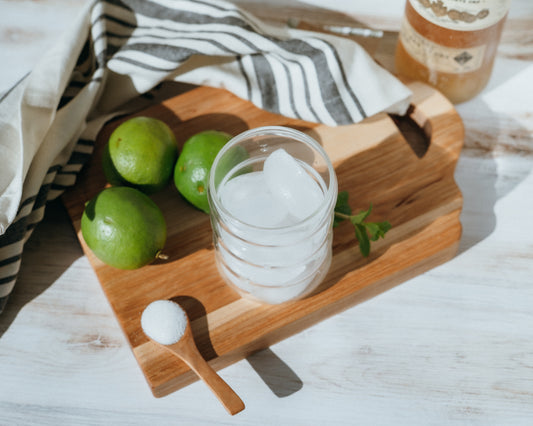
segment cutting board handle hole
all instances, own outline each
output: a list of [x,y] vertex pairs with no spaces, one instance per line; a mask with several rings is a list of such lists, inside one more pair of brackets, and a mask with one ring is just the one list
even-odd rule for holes
[[420,158],[424,157],[429,148],[431,139],[431,126],[430,122],[415,106],[411,104],[408,109],[405,115],[388,114],[403,137],[417,157]]

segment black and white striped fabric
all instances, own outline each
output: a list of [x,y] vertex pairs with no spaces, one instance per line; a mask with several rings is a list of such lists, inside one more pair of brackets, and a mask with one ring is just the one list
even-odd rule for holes
[[64,42],[45,55],[39,64],[0,100],[0,312],[16,281],[25,242],[42,218],[46,202],[60,195],[65,188],[75,183],[76,176],[91,153],[97,133],[106,120],[124,111],[127,105],[166,80],[225,88],[264,109],[294,118],[334,125],[354,123],[381,111],[403,114],[408,107],[410,91],[372,60],[361,47],[347,39],[286,28],[270,27],[227,1],[210,0],[98,0],[89,5],[63,38]]

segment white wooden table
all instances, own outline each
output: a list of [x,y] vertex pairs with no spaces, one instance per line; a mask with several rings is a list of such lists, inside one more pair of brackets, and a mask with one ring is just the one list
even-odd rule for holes
[[[457,107],[466,127],[465,146],[456,170],[456,180],[464,195],[463,235],[458,255],[451,261],[251,357],[222,370],[221,374],[246,402],[246,410],[231,418],[200,381],[159,400],[152,396],[94,274],[79,245],[66,213],[58,202],[51,204],[44,219],[27,244],[18,283],[0,320],[0,425],[274,424],[279,425],[340,424],[423,424],[533,425],[533,149],[533,1],[514,0],[490,85],[475,99]],[[58,40],[63,30],[87,0],[43,0],[39,2],[0,0],[0,94],[33,67],[41,54]],[[383,0],[371,2],[341,1],[331,6],[374,28],[398,31],[404,4],[398,0]],[[284,2],[277,0],[262,14],[279,17],[279,8],[288,16],[304,16],[317,23],[319,19],[340,19],[338,13],[319,11],[296,0]],[[259,2],[240,2],[254,12],[262,9]]]

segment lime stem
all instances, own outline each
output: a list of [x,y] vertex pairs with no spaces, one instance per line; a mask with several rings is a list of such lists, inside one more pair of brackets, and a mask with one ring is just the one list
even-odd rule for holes
[[168,260],[169,258],[169,256],[161,252],[158,252],[156,255],[156,259],[164,260]]

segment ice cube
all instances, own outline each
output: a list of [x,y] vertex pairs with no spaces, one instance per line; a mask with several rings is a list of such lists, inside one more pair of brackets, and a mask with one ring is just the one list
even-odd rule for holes
[[279,202],[276,198],[269,190],[264,178],[264,172],[253,172],[241,175],[233,178],[224,184],[219,190],[219,195],[221,202],[228,211],[235,217],[241,221],[250,225],[261,227],[275,227],[283,224],[288,216],[288,211],[285,205]]
[[319,185],[301,165],[289,154],[282,148],[275,151],[265,160],[264,167],[264,179],[271,193],[278,199],[280,203],[286,206],[290,214],[299,220],[303,220],[316,211],[324,200],[324,195]]

